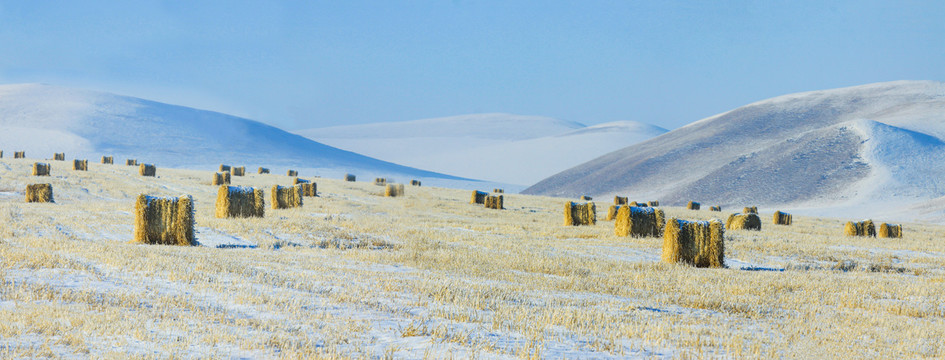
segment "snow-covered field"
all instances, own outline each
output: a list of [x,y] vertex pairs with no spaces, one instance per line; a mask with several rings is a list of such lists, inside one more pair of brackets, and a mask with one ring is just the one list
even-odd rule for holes
[[[320,197],[307,197],[301,209],[268,210],[262,219],[217,219],[212,216],[217,187],[210,186],[211,171],[158,168],[158,178],[141,178],[131,166],[91,164],[88,172],[71,171],[66,162],[52,161],[52,177],[29,177],[31,160],[13,160],[6,152],[0,162],[0,239],[0,358],[48,357],[69,358],[309,358],[313,357],[372,358],[819,358],[942,358],[945,354],[945,227],[905,223],[904,239],[849,238],[841,236],[841,220],[795,216],[793,226],[763,225],[763,230],[726,232],[727,269],[701,269],[659,263],[661,238],[616,238],[611,221],[583,227],[563,227],[562,198],[506,194],[504,211],[469,204],[469,191],[434,187],[408,187],[405,198],[382,198],[381,188],[367,182],[350,183],[330,178],[316,179]],[[131,245],[134,199],[139,193],[172,196],[190,194],[195,198],[198,247]],[[26,183],[51,182],[56,203],[28,204],[22,201]],[[292,184],[288,176],[251,174],[233,178],[234,184],[264,187]],[[728,214],[666,207],[667,215],[706,220]],[[598,199],[598,210],[605,210],[609,199]],[[774,209],[760,209],[766,221]]]

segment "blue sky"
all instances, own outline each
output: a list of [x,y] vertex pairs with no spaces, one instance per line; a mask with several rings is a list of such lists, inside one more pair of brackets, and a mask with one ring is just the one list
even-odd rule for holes
[[619,120],[635,120],[672,128],[761,99],[789,93],[895,80],[945,80],[945,1],[461,1],[0,1],[0,83],[37,82],[101,90],[233,114],[292,129],[493,112],[548,116],[590,124]]

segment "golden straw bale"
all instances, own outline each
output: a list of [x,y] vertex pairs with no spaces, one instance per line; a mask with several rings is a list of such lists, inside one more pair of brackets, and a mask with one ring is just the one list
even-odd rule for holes
[[624,237],[628,236],[637,237],[658,237],[662,235],[663,228],[664,214],[662,210],[650,207],[620,206],[615,216],[615,235]]
[[302,196],[315,197],[317,196],[317,184],[313,182],[304,182],[295,184],[301,188]]
[[567,202],[564,209],[565,221],[565,226],[594,225],[596,224],[596,208],[594,202],[583,203]]
[[404,184],[386,184],[384,196],[389,197],[397,197],[404,196],[405,193]]
[[272,205],[272,209],[282,209],[298,207],[302,207],[302,192],[300,186],[292,186],[286,187],[275,185],[272,189],[271,197]]
[[584,201],[588,201],[592,200],[592,197],[584,195],[585,196],[581,196],[580,200]]
[[15,159],[26,158],[25,153],[25,151],[15,151],[14,153],[14,157]]
[[54,160],[59,161],[65,161],[65,153],[54,153]]
[[773,223],[777,225],[791,225],[792,223],[792,215],[790,214],[779,211],[775,211],[774,215],[773,216]]
[[145,244],[180,245],[188,246],[195,244],[194,233],[194,209],[192,196],[186,195],[178,198],[168,197],[154,197],[141,194],[138,198],[135,207],[134,242]]
[[863,236],[876,237],[876,231],[875,226],[872,220],[865,220],[858,222],[847,222],[844,228],[844,234],[848,236]]
[[345,181],[350,182],[355,182],[356,180],[356,175],[350,174],[346,174],[345,177]]
[[649,205],[645,202],[641,201],[633,201],[629,202],[628,206],[637,207],[646,207]]
[[665,225],[661,258],[663,262],[672,263],[685,263],[700,267],[724,267],[724,231],[722,222],[716,219],[708,221],[689,221],[672,218]]
[[264,217],[265,209],[264,193],[262,189],[256,189],[249,187],[221,185],[219,189],[215,205],[215,217],[220,218],[253,217]]
[[26,192],[26,202],[30,203],[35,202],[40,202],[45,203],[50,202],[54,202],[53,197],[53,190],[51,184],[45,183],[47,184],[31,184],[27,185]]
[[414,186],[421,186],[421,181],[417,180],[411,180],[411,185]]
[[114,164],[114,160],[112,156],[102,156],[101,163],[104,164]]
[[298,176],[298,172],[295,170],[290,170],[292,169],[288,170],[287,171],[287,176],[294,177],[294,176]]
[[138,166],[138,163],[136,159],[127,159],[126,162],[126,166]]
[[212,185],[216,186],[223,185],[229,185],[231,182],[231,178],[230,173],[229,171],[225,171],[222,173],[215,173],[213,177],[212,184]]
[[615,196],[614,201],[614,205],[626,205],[628,202],[628,197],[625,197]]
[[221,164],[219,167],[219,172],[231,172],[232,174],[232,170],[230,165]]
[[608,221],[614,220],[616,217],[617,213],[621,207],[626,206],[628,205],[624,204],[622,205],[611,205],[608,210],[605,220]]
[[484,204],[485,198],[489,194],[485,192],[481,191],[474,190],[472,193],[470,204]]
[[487,208],[500,210],[504,209],[504,200],[503,195],[487,195],[484,200],[484,206]]
[[721,206],[710,206],[710,211],[720,212],[722,211]]
[[498,188],[494,188],[493,191],[495,193],[504,193],[504,189]]
[[245,176],[245,170],[246,170],[245,166],[241,166],[243,167],[232,167],[232,176]]
[[878,233],[878,236],[882,238],[902,238],[902,224],[895,224],[881,223]]
[[692,210],[700,210],[700,203],[691,201],[687,203],[687,209]]
[[758,213],[758,211],[757,206],[752,206],[750,207],[744,207],[742,213],[746,213],[744,214],[751,213]]
[[384,178],[375,178],[375,182],[374,180],[375,185],[381,186],[385,186],[388,182],[388,179]]
[[155,165],[151,164],[140,164],[139,169],[139,174],[142,176],[155,177],[156,175],[156,169]]
[[655,207],[659,206],[659,201],[650,201],[646,204],[651,207]]
[[270,172],[270,170],[268,168],[260,167],[258,169],[258,174],[269,174]]
[[726,222],[726,230],[761,230],[761,220],[758,214],[752,213],[742,214],[736,213],[729,216]]
[[88,160],[79,160],[75,159],[73,163],[73,170],[80,171],[88,171]]
[[32,171],[32,175],[35,176],[48,176],[50,175],[51,167],[49,164],[45,163],[38,163],[38,162],[33,164]]

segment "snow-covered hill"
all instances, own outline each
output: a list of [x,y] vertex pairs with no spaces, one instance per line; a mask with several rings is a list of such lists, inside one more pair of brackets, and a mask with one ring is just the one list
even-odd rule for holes
[[731,208],[746,205],[758,205],[772,209],[776,207],[820,215],[945,221],[945,83],[925,81],[899,81],[787,95],[758,102],[690,124],[659,137],[613,152],[550,177],[527,189],[524,193],[569,196],[585,194],[603,196],[621,194],[640,199],[659,199],[670,206],[692,200]]
[[651,125],[629,121],[614,122],[587,127],[581,124],[545,117],[504,114],[476,114],[441,118],[300,130],[296,133],[320,142],[381,159],[415,167],[466,177],[516,184],[531,184],[552,174],[622,147],[660,135],[667,130]]
[[303,177],[316,175],[338,177],[349,171],[364,179],[383,176],[405,181],[407,177],[449,182],[465,181],[455,177],[394,164],[322,144],[255,121],[217,113],[100,92],[34,84],[0,85],[0,148],[11,157],[13,151],[25,150],[28,157],[49,158],[56,152],[65,152],[68,159],[77,158],[97,161],[103,155],[113,155],[118,163],[129,157],[160,166],[214,169],[220,164],[244,165],[251,169],[261,166],[270,168],[275,173],[284,173],[287,168],[298,169]]

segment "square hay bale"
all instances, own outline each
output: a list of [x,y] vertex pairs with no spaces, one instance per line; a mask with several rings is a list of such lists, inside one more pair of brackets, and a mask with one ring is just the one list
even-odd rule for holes
[[246,170],[245,166],[241,167],[232,167],[232,176],[245,176],[245,170]]
[[591,201],[592,199],[592,197],[584,195],[582,195],[580,199],[582,201]]
[[270,169],[262,167],[259,167],[258,170],[258,174],[268,174],[270,173]]
[[346,174],[344,179],[348,182],[355,182],[356,180],[356,175],[350,174]]
[[215,216],[218,218],[234,218],[257,217],[264,217],[265,209],[264,193],[262,189],[255,189],[251,187],[221,185],[219,189],[215,205]]
[[895,224],[881,223],[878,233],[878,236],[882,238],[902,238],[902,224]]
[[726,221],[726,229],[729,230],[761,230],[761,221],[758,215],[759,214],[751,213],[744,214],[736,213],[730,215]]
[[614,201],[614,205],[624,205],[628,204],[628,197],[625,197],[615,196]]
[[875,226],[872,220],[865,220],[858,222],[847,222],[844,228],[844,234],[848,236],[863,236],[876,237],[876,231]]
[[617,213],[621,207],[626,206],[628,205],[624,204],[622,205],[611,205],[608,210],[605,220],[608,221],[614,220],[616,217]]
[[298,172],[295,170],[290,170],[292,169],[288,170],[287,171],[287,176],[293,177],[298,176]]
[[136,159],[127,159],[126,162],[126,166],[138,166],[138,163]]
[[723,225],[720,220],[714,219],[707,221],[690,221],[671,218],[666,224],[664,231],[662,253],[661,258],[663,262],[672,263],[685,263],[700,267],[724,267],[724,232]]
[[114,164],[114,160],[112,156],[102,156],[101,161],[102,164]]
[[3,156],[3,152],[4,151],[0,150],[0,158],[4,157]]
[[722,211],[721,206],[710,206],[710,211],[719,212],[721,212]]
[[293,208],[302,206],[302,192],[300,186],[291,186],[285,187],[277,185],[273,185],[271,192],[272,209],[282,209]]
[[495,193],[504,193],[504,189],[498,188],[494,188],[493,191]]
[[503,195],[487,195],[484,200],[484,204],[485,208],[501,210],[504,209],[504,199]]
[[419,186],[417,187],[421,186],[421,181],[417,180],[411,180],[411,185],[414,186]]
[[152,164],[140,164],[139,169],[139,173],[141,176],[154,177],[156,176],[156,167]]
[[51,184],[46,183],[44,184],[31,184],[27,185],[25,196],[26,198],[26,202],[29,203],[37,202],[46,203],[54,202],[53,197],[53,190]]
[[65,153],[54,153],[54,160],[59,161],[65,161]]
[[25,151],[15,151],[14,154],[14,158],[17,159],[26,158],[25,153]]
[[636,207],[647,207],[647,203],[643,202],[633,201],[626,205]]
[[620,206],[615,217],[615,235],[624,237],[628,236],[637,237],[658,237],[662,235],[664,218],[664,211],[650,207]]
[[687,209],[692,210],[700,210],[700,203],[691,201],[687,203]]
[[134,242],[145,244],[178,245],[190,246],[195,244],[194,233],[194,209],[192,196],[186,195],[178,198],[168,197],[154,197],[141,194],[138,198],[135,207]]
[[231,184],[231,176],[229,171],[225,171],[221,173],[215,173],[213,177],[211,185],[217,186],[222,185],[227,185]]
[[387,184],[388,180],[385,178],[375,178],[374,183],[379,186],[384,186]]
[[758,211],[757,206],[753,206],[749,207],[744,207],[742,213],[746,213],[744,214],[751,213],[756,213],[757,215]]
[[482,191],[474,190],[472,193],[470,204],[484,204],[485,198],[485,197],[489,195],[488,193]]
[[792,223],[792,215],[790,214],[779,211],[775,211],[774,215],[773,216],[773,223],[777,225],[791,225]]
[[304,182],[296,184],[301,188],[302,196],[315,197],[317,196],[317,187],[316,183],[312,182]]
[[219,172],[231,172],[232,174],[232,167],[229,165],[221,164],[219,167]]
[[73,161],[73,170],[80,171],[88,171],[88,160],[77,160],[77,159]]
[[659,201],[650,201],[646,204],[650,207],[655,207],[659,206]]
[[404,188],[404,184],[386,184],[384,196],[389,197],[399,197],[404,196],[405,192]]
[[50,174],[51,166],[47,163],[40,163],[38,162],[33,164],[32,171],[32,175],[35,176],[49,176]]
[[565,226],[596,225],[596,208],[593,202],[584,203],[566,202],[564,210],[565,222]]

